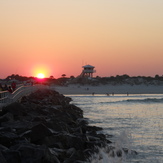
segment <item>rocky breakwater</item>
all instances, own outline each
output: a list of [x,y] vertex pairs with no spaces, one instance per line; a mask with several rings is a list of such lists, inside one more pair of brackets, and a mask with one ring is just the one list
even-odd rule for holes
[[[88,122],[83,116],[83,111],[75,105],[70,104],[71,99],[60,94],[58,92],[46,89],[43,89],[22,98],[20,102],[13,103],[3,108],[0,114],[0,163],[86,163],[91,162],[90,159],[92,155],[98,153],[100,149],[105,148],[106,153],[110,156],[114,157],[115,156],[121,157],[123,152],[127,153],[129,151],[127,149],[115,150],[115,147],[108,145],[111,143],[104,134],[98,134],[97,130],[98,131],[103,129],[95,126],[89,126]],[[101,160],[101,157],[97,158]]]
[[83,117],[83,111],[75,105],[70,104],[71,99],[62,95],[55,91],[44,89],[46,90],[40,90],[28,96],[23,97],[20,102],[13,103],[3,108],[0,114],[0,162],[3,163],[77,163],[86,162],[93,153],[97,152],[98,148],[96,147],[103,147],[111,141],[107,140],[104,134],[97,134],[97,131],[102,129],[94,126],[89,126],[87,122]]

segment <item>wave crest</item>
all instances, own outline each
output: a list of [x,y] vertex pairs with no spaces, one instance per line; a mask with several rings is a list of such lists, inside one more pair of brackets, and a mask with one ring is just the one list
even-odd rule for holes
[[162,103],[163,102],[163,98],[159,99],[155,98],[148,98],[144,99],[133,99],[123,100],[129,102],[134,102],[147,103]]

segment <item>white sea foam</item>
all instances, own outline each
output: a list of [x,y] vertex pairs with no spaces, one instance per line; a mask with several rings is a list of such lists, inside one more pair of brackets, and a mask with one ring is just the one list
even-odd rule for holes
[[[98,153],[94,155],[90,158],[90,162],[93,163],[122,163],[126,162],[126,158],[134,153],[130,151],[132,151],[131,148],[131,135],[128,131],[124,131],[122,132],[121,132],[117,139],[117,141],[111,146],[107,145],[109,146],[105,148],[100,148]],[[127,153],[125,152],[126,150],[127,152]],[[122,156],[119,156],[120,155]]]

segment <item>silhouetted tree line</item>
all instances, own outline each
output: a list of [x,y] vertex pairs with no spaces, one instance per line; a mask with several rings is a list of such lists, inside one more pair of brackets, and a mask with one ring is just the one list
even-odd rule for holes
[[31,77],[21,76],[17,74],[16,75],[14,74],[11,75],[6,77],[6,80],[13,80],[14,79],[20,81],[26,81],[32,79],[34,79],[34,77]]
[[62,85],[70,78],[64,77],[66,76],[65,74],[61,76],[63,77],[56,79],[52,76],[51,76],[48,78],[46,78],[38,80],[38,78],[36,77],[32,77],[22,76],[17,74],[13,74],[8,76],[7,76],[5,80],[9,81],[14,79],[19,81],[22,82],[27,81],[31,81],[29,80],[35,81],[36,85],[37,83],[46,84],[55,84]]
[[103,83],[107,83],[110,82],[108,83],[123,84],[147,84],[151,82],[151,83],[155,81],[156,82],[161,81],[159,82],[163,82],[163,76],[155,75],[155,77],[147,76],[148,77],[144,76],[134,76],[130,77],[129,75],[125,74],[123,75],[118,75],[114,77],[114,76],[109,77],[105,77],[99,78],[101,77],[96,77],[96,80],[97,78],[99,82]]
[[72,83],[87,84],[95,85],[102,84],[114,84],[112,85],[121,84],[128,84],[132,85],[147,84],[145,85],[152,84],[163,84],[163,76],[155,75],[155,77],[145,76],[134,76],[130,77],[129,75],[125,74],[123,75],[119,75],[107,77],[101,77],[97,76],[91,80],[90,80],[87,78],[77,78],[72,81]]
[[[160,82],[162,85],[163,83],[163,76],[155,75],[155,77],[147,76],[134,76],[130,77],[130,76],[126,74],[122,75],[119,75],[107,77],[101,77],[97,76],[91,80],[87,78],[75,78],[74,76],[66,77],[66,75],[64,74],[59,78],[57,78],[57,79],[52,76],[51,76],[48,78],[43,79],[41,82],[44,84],[50,84],[65,85],[69,83],[89,84],[95,85],[102,84],[107,84],[109,83],[114,85],[119,84],[131,84],[129,85],[137,84],[135,85],[142,84],[157,84]],[[31,77],[21,76],[17,74],[12,74],[5,79],[7,80],[11,80],[13,79],[24,82],[23,81],[31,80],[32,79],[37,81],[35,82],[40,82],[36,80],[38,78],[34,77]]]

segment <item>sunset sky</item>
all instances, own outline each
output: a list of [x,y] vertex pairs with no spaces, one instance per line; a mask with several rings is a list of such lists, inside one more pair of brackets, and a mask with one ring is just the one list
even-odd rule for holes
[[127,74],[131,76],[148,76],[163,75],[163,0],[0,0],[0,78],[5,78],[9,75],[14,74],[18,74],[24,76],[35,76],[39,73],[44,73],[47,78],[52,75],[56,78],[61,77],[62,73],[69,77],[72,75],[76,77],[81,73],[83,65],[89,64],[95,66],[96,72],[93,76],[113,76]]

